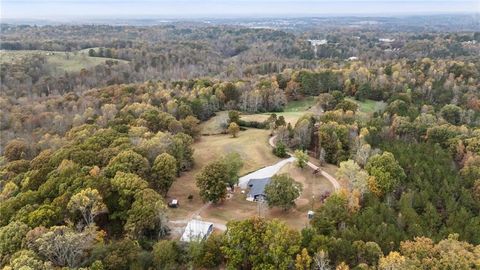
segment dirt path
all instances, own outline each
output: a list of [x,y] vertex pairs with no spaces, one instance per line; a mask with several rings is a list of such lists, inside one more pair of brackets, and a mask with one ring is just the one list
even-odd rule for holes
[[[310,162],[309,162],[306,164],[314,170],[318,170],[326,179],[330,181],[336,191],[340,189],[340,185],[336,179],[325,171],[321,169],[321,168]],[[275,146],[275,141],[276,135],[269,138],[269,142],[270,146],[274,148]],[[293,154],[289,152],[287,152],[287,154],[293,157]]]

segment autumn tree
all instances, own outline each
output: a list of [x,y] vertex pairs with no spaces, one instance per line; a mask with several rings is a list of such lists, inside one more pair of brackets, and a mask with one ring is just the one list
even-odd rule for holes
[[112,190],[118,195],[118,203],[116,209],[112,209],[112,213],[109,214],[112,219],[127,220],[127,212],[130,208],[134,200],[136,194],[142,190],[148,188],[148,182],[144,180],[137,175],[132,173],[117,172],[116,176],[111,180]]
[[319,250],[315,255],[313,259],[313,269],[318,270],[331,270],[330,261],[328,257],[328,253],[323,250]]
[[295,150],[294,155],[296,159],[295,162],[298,167],[302,169],[306,167],[309,159],[309,157],[306,151],[299,150]]
[[134,173],[142,177],[146,177],[150,169],[149,163],[147,159],[132,150],[127,150],[119,153],[118,155],[111,159],[108,165],[105,170],[107,177],[114,177],[117,171],[128,173]]
[[240,120],[240,112],[233,110],[232,110],[228,112],[229,122],[230,123],[236,123],[238,124]]
[[284,117],[285,116],[281,115],[275,120],[275,125],[277,128],[281,126],[286,126],[286,122]]
[[337,192],[328,197],[324,202],[319,209],[316,210],[313,218],[311,222],[314,228],[320,233],[325,235],[329,235],[333,233],[338,229],[344,227],[350,219],[350,211],[348,203],[348,199],[345,193]]
[[459,125],[461,122],[462,113],[462,109],[459,107],[455,105],[451,104],[447,104],[441,109],[440,113],[443,118],[448,122],[451,124],[455,125]]
[[311,133],[312,129],[310,120],[306,117],[301,117],[297,122],[294,129],[295,137],[298,141],[298,144],[299,148],[305,149],[309,147],[310,146],[311,138]]
[[354,189],[359,191],[362,195],[363,194],[368,191],[368,180],[369,176],[367,172],[361,169],[359,165],[353,160],[350,160],[341,162],[339,168],[336,173],[337,178],[347,180],[349,185],[350,189]]
[[21,249],[22,245],[25,241],[25,237],[29,230],[29,227],[25,224],[21,222],[15,221],[17,222],[12,222],[7,225],[0,228],[0,264],[4,264],[8,262],[8,260],[12,254]]
[[97,229],[93,226],[87,227],[84,231],[78,232],[66,226],[54,226],[38,238],[35,242],[35,248],[41,256],[52,262],[57,266],[67,266],[73,268],[78,267],[84,263],[89,253],[97,242],[98,243],[103,238],[103,233],[95,230]]
[[221,249],[226,258],[226,266],[230,269],[244,268],[267,269],[287,269],[294,266],[294,257],[300,250],[300,237],[298,232],[288,228],[285,224],[277,220],[269,221],[255,217],[249,219],[228,222],[227,227],[228,228],[225,234],[225,241]]
[[369,181],[370,190],[377,195],[381,196],[388,193],[393,191],[406,177],[405,173],[403,169],[398,163],[392,153],[388,152],[383,152],[385,153],[375,155],[371,157],[365,167],[365,168],[371,177]]
[[28,147],[25,141],[16,139],[11,141],[5,146],[4,153],[4,155],[8,162],[9,161],[13,161],[22,159],[26,159],[28,156]]
[[303,248],[301,252],[301,253],[296,255],[295,264],[295,269],[298,270],[307,270],[311,269],[312,259],[309,255],[308,252],[309,251],[305,248]]
[[173,270],[174,269],[178,269],[181,259],[181,249],[179,245],[175,241],[171,240],[159,240],[153,247],[152,253],[153,257],[153,262],[155,263],[156,269],[169,269]]
[[7,266],[3,269],[28,269],[43,270],[47,270],[52,266],[50,265],[52,264],[43,262],[35,252],[28,250],[24,249],[19,251],[12,255],[12,257],[10,260],[9,266]]
[[174,157],[167,153],[162,153],[156,158],[152,167],[153,181],[153,186],[158,190],[165,196],[168,192],[168,191],[175,180],[177,173],[177,162]]
[[200,136],[201,130],[199,123],[200,121],[195,117],[190,115],[185,118],[180,120],[181,123],[183,127],[184,132],[189,135],[193,138],[196,139]]
[[325,159],[327,162],[336,164],[347,159],[348,158],[349,142],[349,131],[347,126],[336,122],[330,122],[321,124],[318,132],[319,140],[319,146],[324,150],[325,154]]
[[231,123],[230,123],[227,130],[230,135],[232,135],[232,137],[236,138],[238,133],[240,130],[240,128],[237,123],[233,122]]
[[238,184],[239,175],[238,175],[244,163],[239,153],[233,152],[231,152],[226,155],[219,160],[219,161],[224,163],[227,169],[228,181],[227,183],[232,190],[236,184]]
[[281,141],[278,141],[273,149],[273,154],[277,156],[277,157],[284,158],[288,156],[285,144]]
[[226,189],[228,185],[229,181],[229,171],[227,166],[224,162],[214,161],[204,167],[201,171],[196,177],[196,184],[200,191],[200,195],[204,201],[209,201],[215,203],[217,203],[222,200],[226,197]]
[[149,235],[155,239],[159,239],[167,235],[170,229],[167,224],[166,206],[161,196],[153,190],[147,188],[136,193],[134,197],[134,201],[130,209],[127,213],[128,217],[125,224],[125,230],[132,236],[137,239]]
[[302,191],[302,186],[300,183],[296,182],[287,174],[280,174],[272,177],[270,182],[265,186],[265,193],[267,202],[269,207],[272,207],[276,206],[280,207],[285,211],[289,209],[295,205],[295,201],[300,195]]
[[108,211],[107,207],[103,202],[102,197],[96,189],[87,188],[73,195],[68,203],[67,208],[73,213],[79,212],[81,215],[86,226],[87,226],[94,222],[94,218],[100,214]]

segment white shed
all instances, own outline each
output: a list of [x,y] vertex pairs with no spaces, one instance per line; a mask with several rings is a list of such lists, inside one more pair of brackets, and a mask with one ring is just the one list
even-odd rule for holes
[[197,240],[197,241],[206,239],[212,232],[213,230],[213,223],[197,220],[192,219],[189,223],[188,223],[182,236],[180,240],[186,242],[191,242],[189,241]]

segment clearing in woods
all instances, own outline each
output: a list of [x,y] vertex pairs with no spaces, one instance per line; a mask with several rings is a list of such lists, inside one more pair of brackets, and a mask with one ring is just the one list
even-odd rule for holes
[[307,113],[320,114],[321,110],[315,105],[315,97],[307,97],[303,99],[296,101],[289,101],[285,107],[283,112],[272,112],[256,114],[246,114],[241,116],[241,119],[245,121],[253,121],[262,122],[268,119],[271,114],[276,113],[277,117],[282,116],[284,117],[286,122],[291,124],[293,126],[295,125],[298,119]]
[[[247,121],[255,121],[262,122],[268,119],[271,114],[274,113],[278,116],[284,116],[287,123],[290,122],[293,126],[298,119],[306,113],[319,113],[318,109],[315,105],[314,107],[315,101],[314,97],[308,97],[297,101],[290,101],[285,107],[283,112],[272,112],[256,114],[243,114],[241,117],[242,120]],[[216,115],[205,122],[201,123],[202,135],[209,135],[220,134],[225,131],[228,123],[228,111],[221,111],[216,113]]]
[[384,110],[387,104],[385,102],[381,101],[376,101],[367,99],[363,101],[356,100],[352,98],[346,98],[346,100],[352,101],[358,104],[358,111],[361,113],[368,114],[370,115],[378,111]]
[[[289,173],[295,180],[303,184],[305,192],[296,200],[297,206],[286,213],[282,209],[262,207],[260,213],[257,203],[245,201],[246,195],[241,193],[240,187],[236,189],[232,197],[217,205],[212,205],[202,208],[204,203],[199,197],[195,181],[195,175],[208,163],[229,152],[238,152],[245,163],[239,175],[244,175],[248,173],[273,164],[281,160],[272,154],[271,148],[268,143],[269,131],[258,129],[248,129],[239,133],[238,138],[232,138],[228,135],[222,135],[202,136],[199,141],[194,144],[195,151],[194,156],[196,164],[193,170],[185,173],[175,181],[168,194],[168,199],[178,199],[181,207],[171,210],[170,219],[175,220],[185,220],[190,218],[192,213],[195,213],[199,209],[203,209],[197,214],[203,219],[220,224],[224,224],[230,220],[240,219],[261,214],[268,218],[278,218],[283,220],[292,227],[301,228],[307,224],[306,212],[310,209],[312,202],[312,196],[315,195],[316,206],[318,207],[318,199],[321,194],[334,190],[331,185],[322,175],[314,175],[310,168],[300,169],[291,164],[285,166],[279,171]],[[193,195],[193,200],[188,200],[189,194]]]
[[77,72],[84,68],[90,68],[105,63],[106,60],[117,61],[120,63],[128,63],[128,61],[110,58],[96,57],[90,57],[84,50],[72,52],[55,51],[33,50],[19,50],[15,51],[11,50],[0,50],[0,63],[15,63],[15,61],[36,55],[44,56],[51,69],[52,75],[62,75],[66,72]]
[[227,125],[228,121],[228,111],[221,111],[214,114],[216,115],[212,117],[208,120],[200,124],[201,130],[202,135],[213,135],[222,133],[225,129]]

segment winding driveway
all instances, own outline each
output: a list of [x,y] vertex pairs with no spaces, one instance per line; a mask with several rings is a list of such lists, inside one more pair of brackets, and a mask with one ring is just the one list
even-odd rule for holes
[[[328,173],[309,161],[307,164],[310,167],[314,170],[319,171],[326,179],[330,181],[336,191],[340,189],[340,185],[336,179]],[[275,143],[276,135],[271,137],[270,136],[269,142],[270,146],[274,148],[275,147]],[[292,157],[293,157],[293,154],[289,152],[286,153]]]

